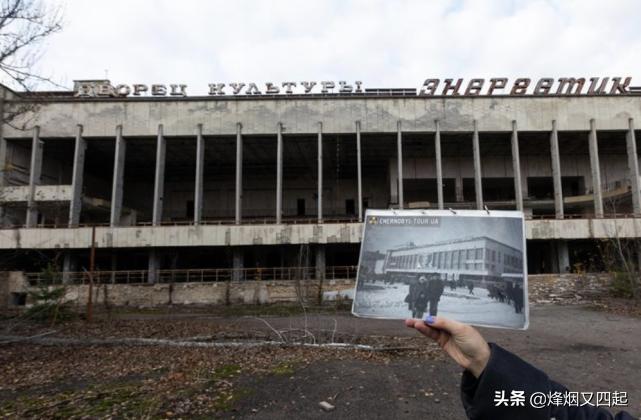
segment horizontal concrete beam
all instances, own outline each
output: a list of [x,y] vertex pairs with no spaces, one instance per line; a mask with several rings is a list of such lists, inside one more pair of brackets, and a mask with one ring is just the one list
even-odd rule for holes
[[[158,124],[163,124],[165,136],[191,135],[199,124],[203,124],[203,135],[236,135],[238,121],[242,123],[243,135],[275,134],[277,122],[282,122],[284,135],[300,133],[317,133],[318,122],[322,122],[324,133],[355,133],[354,122],[360,120],[362,133],[381,132],[396,133],[399,120],[405,132],[434,132],[434,120],[439,120],[441,132],[472,132],[474,119],[478,121],[478,131],[495,131],[512,132],[512,121],[517,121],[520,131],[549,131],[550,121],[556,120],[558,131],[575,130],[588,131],[590,119],[599,117],[599,130],[627,130],[630,117],[641,121],[641,96],[569,97],[462,97],[440,98],[419,97],[397,98],[319,98],[235,100],[220,99],[212,100],[86,101],[46,102],[39,105],[37,114],[23,113],[12,126],[40,126],[40,138],[70,137],[76,137],[76,124],[83,124],[83,137],[113,137],[116,125],[123,125],[123,136],[153,136],[157,134]],[[4,138],[29,138],[31,133],[4,126]]]
[[[38,202],[55,201],[71,201],[72,192],[71,185],[35,185],[34,201]],[[30,189],[28,185],[23,186],[9,186],[0,188],[0,203],[5,202],[28,202]]]
[[[98,248],[209,246],[234,246],[296,244],[359,243],[362,236],[362,223],[346,223],[345,224],[273,225],[237,225],[221,226],[215,225],[183,226],[129,227],[96,227],[96,239]],[[578,219],[574,220],[530,220],[526,222],[526,239],[537,240],[564,239],[562,240],[605,238],[635,238],[641,236],[641,219]],[[91,227],[51,229],[47,228],[0,229],[0,249],[37,249],[86,248],[90,247]]]
[[534,220],[526,222],[526,238],[531,239],[539,240],[558,239],[568,240],[577,239],[584,239],[637,238],[641,237],[641,219],[623,218],[618,219],[585,219],[563,220]]
[[[129,227],[96,227],[97,248],[147,247],[204,246],[278,245],[283,244],[320,243],[359,243],[362,235],[362,225],[357,223],[348,224],[302,225],[241,225],[217,226],[211,225],[183,226]],[[91,227],[80,228],[54,228],[8,229],[0,230],[0,249],[12,249],[19,248],[28,249],[89,248],[91,241]]]

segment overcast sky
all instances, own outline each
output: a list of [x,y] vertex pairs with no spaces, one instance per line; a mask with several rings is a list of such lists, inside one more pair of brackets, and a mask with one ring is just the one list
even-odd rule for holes
[[419,87],[426,78],[489,77],[633,76],[633,85],[641,85],[641,1],[635,0],[503,0],[386,0],[278,1],[214,0],[44,0],[51,3],[63,3],[65,10],[64,30],[47,41],[39,67],[41,72],[71,89],[73,79],[109,78],[114,83],[187,83],[189,94],[204,94],[210,82],[273,82],[311,80],[362,80],[365,87]]

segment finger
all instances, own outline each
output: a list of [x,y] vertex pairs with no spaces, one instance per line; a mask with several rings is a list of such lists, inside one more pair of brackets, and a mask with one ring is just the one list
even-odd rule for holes
[[426,325],[424,321],[419,319],[407,319],[405,322],[406,326],[413,328],[420,332],[422,334],[436,341],[438,340],[441,334],[439,330],[430,327],[430,326]]
[[430,327],[446,331],[454,336],[461,334],[465,329],[467,325],[447,318],[439,317],[431,317],[432,322],[428,323]]
[[443,335],[440,330],[435,329],[430,327],[423,322],[419,322],[415,324],[415,329],[419,331],[419,332],[433,340],[438,342],[441,336]]

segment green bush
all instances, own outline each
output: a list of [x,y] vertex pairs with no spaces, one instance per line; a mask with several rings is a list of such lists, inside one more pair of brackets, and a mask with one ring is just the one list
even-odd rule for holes
[[614,272],[612,282],[610,286],[610,291],[612,295],[616,297],[627,298],[633,298],[635,294],[634,293],[635,283],[634,274],[630,274],[625,272]]
[[64,286],[55,286],[61,284],[61,274],[56,265],[50,263],[42,271],[40,284],[38,288],[29,292],[30,300],[35,303],[25,312],[25,318],[43,322],[50,322],[52,325],[59,321],[64,321],[74,318],[75,314],[64,300],[66,290]]
[[66,291],[64,287],[55,287],[49,288],[46,286],[40,286],[37,290],[29,292],[29,296],[34,303],[25,313],[25,317],[32,320],[54,324],[59,321],[64,321],[74,318],[75,314],[64,300]]

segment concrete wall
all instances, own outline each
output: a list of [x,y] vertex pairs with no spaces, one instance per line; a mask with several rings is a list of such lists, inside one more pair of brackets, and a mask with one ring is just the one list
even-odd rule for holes
[[12,301],[12,293],[26,293],[28,290],[28,285],[23,272],[14,271],[8,272],[3,270],[0,274],[0,307],[6,307],[11,305]]
[[[237,282],[154,284],[126,285],[120,284],[95,286],[93,300],[97,306],[104,305],[106,301],[111,305],[124,306],[147,307],[170,304],[184,305],[211,304],[215,305],[232,304],[262,304],[298,302],[298,296],[304,296],[308,303],[317,303],[319,295],[319,283],[313,280],[300,282],[290,281],[251,281]],[[530,275],[528,279],[530,302],[540,303],[561,302],[570,302],[607,295],[613,275],[605,273],[592,274]],[[11,292],[26,292],[28,288],[22,272],[0,272],[0,307],[10,305]],[[322,285],[323,301],[335,300],[338,296],[349,299],[353,298],[354,279],[326,280]],[[75,305],[86,305],[88,294],[88,285],[67,285],[66,290],[66,300]]]
[[[35,187],[35,201],[39,202],[50,201],[69,201],[71,198],[71,185],[43,185]],[[29,186],[10,186],[6,187],[0,187],[0,203],[5,202],[25,202],[28,200],[29,190]]]
[[565,220],[536,220],[526,221],[526,235],[527,239],[537,239],[541,240],[558,239],[570,240],[575,239],[627,238],[637,238],[641,236],[641,219],[631,219],[587,219]]
[[[510,131],[512,119],[518,121],[519,129],[525,131],[550,131],[552,120],[556,120],[559,130],[589,130],[589,120],[596,117],[599,130],[626,130],[629,117],[641,122],[641,97],[634,96],[498,97],[481,97],[335,98],[288,98],[270,99],[220,98],[83,100],[76,98],[42,103],[36,115],[23,115],[21,121],[14,121],[15,126],[41,125],[41,137],[75,137],[76,124],[83,124],[85,137],[114,137],[116,125],[122,124],[124,136],[154,136],[159,123],[163,123],[166,136],[195,134],[197,124],[203,124],[204,135],[216,134],[235,135],[237,122],[243,123],[243,134],[257,134],[276,133],[277,122],[283,122],[285,133],[315,133],[320,120],[326,133],[354,133],[355,121],[360,120],[363,132],[396,132],[398,119],[402,122],[403,130],[409,132],[434,132],[434,120],[439,118],[442,131],[472,131],[473,120],[477,120],[479,131]],[[30,137],[31,133],[6,126],[4,134],[6,138]]]
[[[315,225],[314,224],[270,225],[221,225],[140,227],[120,227],[116,228],[102,227],[96,228],[96,240],[98,248],[188,246],[221,246],[294,244],[309,243],[359,243],[362,235],[361,225],[357,223]],[[41,249],[62,248],[89,248],[91,241],[91,228],[70,228],[52,229],[44,228],[22,229],[0,229],[0,249],[31,248]]]
[[[299,302],[299,296],[303,296],[305,302],[312,304],[318,303],[320,282],[310,280],[298,282],[292,281],[255,281],[233,282],[203,283],[193,283],[122,285],[100,285],[94,287],[93,303],[97,306],[103,305],[107,302],[114,306],[125,306],[148,307],[171,304],[182,305],[193,305],[256,304],[291,303]],[[354,284],[354,280],[325,280],[322,285],[322,293],[325,300],[335,300],[337,295],[351,297]],[[65,299],[72,304],[85,306],[87,302],[89,285],[67,285]]]
[[[188,246],[226,246],[341,243],[360,243],[362,236],[362,225],[357,223],[331,224],[249,225],[218,225],[180,226],[96,228],[97,248],[165,247]],[[641,237],[641,219],[624,219],[526,220],[526,238],[536,240],[560,239],[635,238]],[[0,229],[0,249],[38,249],[89,248],[91,240],[91,228],[35,228],[29,229]]]

